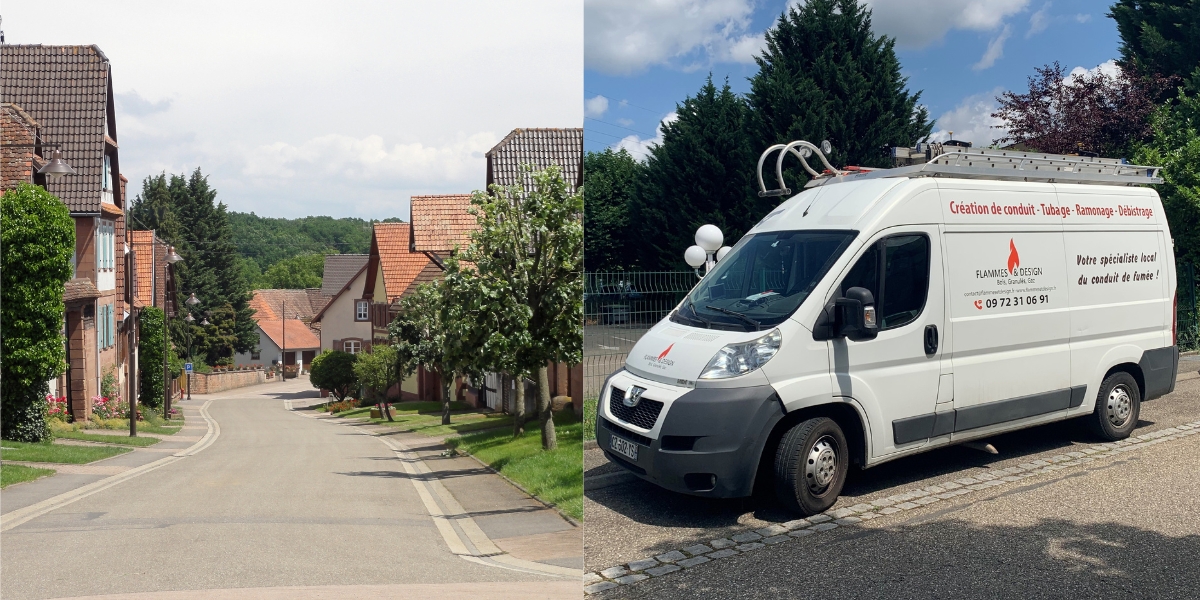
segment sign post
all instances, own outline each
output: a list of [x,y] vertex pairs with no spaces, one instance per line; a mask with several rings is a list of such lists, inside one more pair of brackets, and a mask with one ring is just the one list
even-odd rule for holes
[[193,371],[193,363],[187,362],[185,365],[185,372],[187,376],[186,380],[187,388],[187,398],[190,402],[191,398],[191,378]]

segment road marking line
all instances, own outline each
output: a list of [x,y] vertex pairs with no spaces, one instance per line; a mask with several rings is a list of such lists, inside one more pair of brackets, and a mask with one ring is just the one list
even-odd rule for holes
[[206,435],[194,444],[180,453],[174,454],[75,489],[41,501],[32,505],[0,515],[0,531],[6,531],[55,510],[66,506],[86,497],[114,486],[129,479],[154,470],[187,456],[191,456],[211,445],[219,435],[220,429],[216,421],[210,417],[206,409],[213,400],[208,400],[199,409],[200,414],[210,426]]
[[[577,578],[582,576],[582,570],[530,561],[511,556],[495,545],[475,521],[438,479],[424,477],[435,474],[418,455],[402,443],[383,437],[376,433],[358,428],[354,429],[358,433],[376,438],[395,453],[421,500],[451,552],[465,560],[499,568],[559,577]],[[341,422],[336,425],[352,426],[353,423]],[[293,413],[308,417],[312,417],[290,409]],[[455,529],[454,524],[462,531],[461,536]]]

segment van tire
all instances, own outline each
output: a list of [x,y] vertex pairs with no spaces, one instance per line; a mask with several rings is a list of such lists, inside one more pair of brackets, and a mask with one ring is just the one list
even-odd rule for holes
[[806,516],[823,512],[835,503],[844,485],[849,465],[849,450],[844,433],[835,421],[829,418],[821,417],[804,421],[794,426],[783,435],[778,445],[774,462],[776,495],[786,508]]
[[1107,441],[1117,441],[1129,437],[1137,425],[1140,413],[1140,390],[1136,381],[1128,372],[1118,371],[1108,376],[1101,384],[1097,398],[1094,413],[1087,418],[1090,429],[1098,436]]

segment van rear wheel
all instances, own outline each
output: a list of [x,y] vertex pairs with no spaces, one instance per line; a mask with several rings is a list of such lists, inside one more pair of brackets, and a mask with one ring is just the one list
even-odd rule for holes
[[1108,441],[1115,441],[1127,438],[1135,429],[1140,413],[1140,391],[1136,381],[1129,373],[1121,371],[1111,374],[1103,382],[1098,393],[1095,411],[1088,419],[1090,428],[1100,437]]
[[821,417],[801,422],[786,432],[780,440],[775,459],[775,489],[779,500],[789,509],[807,516],[825,511],[835,503],[844,485],[849,465],[849,451],[844,434],[836,422],[829,418]]

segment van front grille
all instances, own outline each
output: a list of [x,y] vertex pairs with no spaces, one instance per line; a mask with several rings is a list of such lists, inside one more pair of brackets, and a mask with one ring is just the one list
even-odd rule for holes
[[647,399],[643,397],[635,407],[627,407],[623,402],[625,391],[613,386],[609,400],[609,409],[612,415],[624,422],[649,430],[653,428],[664,405],[661,401]]

